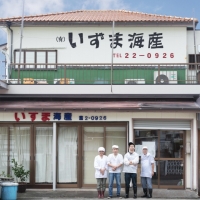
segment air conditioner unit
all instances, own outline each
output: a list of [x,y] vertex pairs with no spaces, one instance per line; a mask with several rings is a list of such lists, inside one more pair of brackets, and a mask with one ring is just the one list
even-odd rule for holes
[[[64,84],[65,83],[65,79],[61,79],[63,78],[59,79],[54,79],[54,84]],[[66,84],[75,84],[75,80],[74,79],[70,79],[66,78]]]
[[145,79],[125,79],[125,84],[133,85],[136,84],[145,84]]
[[21,84],[21,79],[19,79],[19,83],[18,83],[18,79],[8,79],[8,83],[10,84]]
[[154,74],[154,84],[177,84],[177,71],[160,71],[160,75],[158,75],[158,71],[155,71]]

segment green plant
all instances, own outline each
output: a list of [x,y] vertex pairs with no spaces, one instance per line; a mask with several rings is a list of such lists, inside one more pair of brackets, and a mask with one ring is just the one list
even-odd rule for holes
[[15,158],[14,160],[13,158],[11,162],[15,165],[12,167],[13,172],[14,170],[14,174],[20,181],[21,182],[25,182],[28,177],[30,173],[30,171],[27,171],[25,170],[23,165],[22,164],[18,164],[16,160],[15,162]]
[[7,178],[12,178],[12,176],[8,174],[6,174],[3,170],[2,173],[1,172],[0,177]]

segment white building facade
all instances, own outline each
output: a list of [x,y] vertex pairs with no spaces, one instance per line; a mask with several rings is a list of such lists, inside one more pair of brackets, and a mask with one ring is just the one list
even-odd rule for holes
[[[0,159],[0,170],[12,174],[10,159],[15,158],[31,171],[28,183],[30,188],[60,188],[75,187],[79,188],[91,186],[95,187],[93,162],[99,146],[104,146],[107,154],[111,153],[111,147],[115,144],[119,145],[120,153],[126,154],[128,141],[133,141],[139,154],[143,145],[148,146],[156,161],[155,174],[153,181],[154,188],[170,188],[198,190],[198,165],[199,161],[198,154],[200,100],[199,102],[200,87],[198,59],[194,60],[195,50],[198,58],[198,42],[200,45],[200,37],[197,31],[192,30],[198,21],[194,19],[152,15],[141,13],[125,11],[78,11],[25,17],[23,33],[22,47],[20,51],[20,28],[18,23],[22,18],[0,19],[0,25],[7,30],[7,51],[8,55],[6,77],[2,82],[8,86],[0,91],[1,102],[0,107],[0,140],[1,144]],[[138,184],[140,184],[140,166],[138,172]],[[21,51],[21,60],[18,58]]]

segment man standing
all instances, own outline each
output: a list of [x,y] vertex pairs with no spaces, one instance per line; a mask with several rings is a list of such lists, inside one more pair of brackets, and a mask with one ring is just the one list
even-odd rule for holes
[[133,187],[133,191],[134,195],[133,198],[136,199],[137,197],[137,167],[139,160],[139,156],[135,151],[135,145],[131,142],[129,142],[129,152],[126,153],[124,157],[124,167],[123,172],[125,172],[125,194],[126,192],[125,198],[129,198],[129,194],[130,182],[132,179]]
[[114,179],[115,177],[117,188],[117,197],[121,199],[123,197],[120,197],[121,187],[121,167],[123,164],[123,157],[122,155],[118,153],[119,147],[117,145],[113,145],[112,148],[113,153],[111,154],[109,154],[108,158],[107,163],[109,167],[109,194],[108,199],[112,198],[113,196],[113,185]]
[[144,195],[142,197],[152,198],[152,177],[154,174],[154,158],[148,153],[148,149],[145,145],[143,148],[143,154],[141,156],[141,180],[144,193]]

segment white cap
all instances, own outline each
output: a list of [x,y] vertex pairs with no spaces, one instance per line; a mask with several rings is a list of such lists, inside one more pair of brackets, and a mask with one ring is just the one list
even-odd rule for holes
[[112,149],[117,148],[115,149],[119,149],[119,146],[118,145],[114,145],[113,144]]
[[142,150],[143,149],[148,149],[148,147],[147,146],[143,146]]
[[98,152],[103,151],[105,152],[105,148],[103,147],[99,147],[98,150]]

